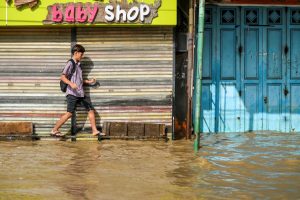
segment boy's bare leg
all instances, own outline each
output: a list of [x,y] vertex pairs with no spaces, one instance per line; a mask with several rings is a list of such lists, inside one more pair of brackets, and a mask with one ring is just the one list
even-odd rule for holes
[[99,133],[99,131],[97,130],[95,118],[95,114],[94,110],[90,110],[88,113],[89,118],[92,130],[92,134],[94,135],[98,135]]
[[72,113],[68,112],[67,112],[59,119],[61,120],[58,120],[56,124],[52,130],[53,132],[58,131],[59,128],[71,117],[72,117]]

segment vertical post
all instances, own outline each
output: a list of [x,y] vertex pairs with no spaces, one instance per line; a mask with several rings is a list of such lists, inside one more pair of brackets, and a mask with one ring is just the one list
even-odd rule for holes
[[192,79],[194,55],[194,8],[193,1],[195,0],[189,0],[189,17],[188,36],[188,59],[187,78],[187,84],[186,88],[187,98],[187,103],[186,122],[186,139],[190,139],[191,137],[191,124],[192,100]]
[[173,59],[174,57],[173,61],[172,78],[173,78],[172,91],[172,99],[171,97],[172,105],[172,140],[175,140],[175,105],[176,91],[175,93],[176,87],[176,83],[175,85],[176,79],[176,56],[175,37],[176,37],[175,32],[175,28],[173,28]]
[[195,94],[194,107],[195,116],[194,119],[194,131],[196,138],[194,142],[194,150],[196,153],[199,149],[200,135],[200,121],[201,103],[202,83],[202,70],[203,50],[203,44],[204,40],[203,35],[204,37],[205,9],[205,0],[199,0],[199,11],[198,22],[197,43],[197,63],[195,67],[195,77],[194,90]]
[[76,112],[74,112],[71,118],[71,136],[75,136],[77,131],[76,128]]
[[[77,34],[76,31],[77,33],[77,28],[76,27],[72,27],[71,30],[71,49],[77,42]],[[71,55],[72,57],[72,54]]]
[[[76,111],[75,111],[72,116],[71,119],[71,135],[74,136],[75,136],[77,131],[76,124]],[[76,35],[77,37],[76,33],[77,29],[76,31],[76,27],[72,27],[71,30],[71,50],[72,48],[76,43],[77,41]],[[70,50],[71,54],[71,59],[72,57],[72,53]]]

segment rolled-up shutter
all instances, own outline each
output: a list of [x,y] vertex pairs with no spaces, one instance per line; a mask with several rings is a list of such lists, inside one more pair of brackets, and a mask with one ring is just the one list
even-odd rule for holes
[[[173,33],[172,28],[91,28],[83,27],[77,29],[77,42],[86,48],[85,58],[82,63],[85,78],[95,78],[99,81],[100,86],[95,88],[91,87],[86,87],[86,94],[90,96],[93,103],[96,109],[97,124],[105,122],[131,122],[154,123],[162,123],[170,126],[172,122],[172,104],[171,99],[172,95],[173,65]],[[79,110],[77,118],[77,125],[85,127],[90,126],[83,109]]]
[[[59,85],[59,78],[62,68],[70,57],[71,33],[70,28],[0,28],[0,121],[32,121],[34,124],[34,131],[38,134],[48,134],[55,123],[66,109],[66,106],[64,94],[60,92]],[[69,122],[63,127],[63,131],[68,131],[70,127]]]

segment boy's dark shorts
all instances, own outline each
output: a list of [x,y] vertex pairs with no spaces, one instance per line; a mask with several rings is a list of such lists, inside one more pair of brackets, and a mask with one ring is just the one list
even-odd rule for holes
[[77,104],[79,104],[84,107],[87,111],[94,110],[95,110],[91,103],[89,99],[85,97],[78,97],[71,95],[67,95],[67,112],[74,113],[76,109]]

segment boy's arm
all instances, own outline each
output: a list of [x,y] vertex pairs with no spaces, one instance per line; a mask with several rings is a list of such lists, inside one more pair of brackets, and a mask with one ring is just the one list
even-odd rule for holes
[[84,84],[93,84],[97,81],[93,78],[92,79],[88,79],[83,81]]
[[61,80],[67,84],[71,86],[72,89],[77,89],[78,88],[76,84],[67,79],[66,75],[64,74],[61,75]]

